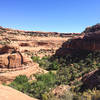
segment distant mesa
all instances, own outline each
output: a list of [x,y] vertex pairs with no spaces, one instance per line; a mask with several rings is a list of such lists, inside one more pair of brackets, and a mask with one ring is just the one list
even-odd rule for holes
[[1,25],[0,27],[0,33],[5,33],[6,31],[6,33],[19,34],[29,34],[30,35],[43,37],[41,36],[50,37],[48,36],[58,37],[73,37],[73,35],[80,35],[80,33],[67,33],[53,32],[47,32],[35,31],[31,31],[17,30],[9,28],[3,28]]

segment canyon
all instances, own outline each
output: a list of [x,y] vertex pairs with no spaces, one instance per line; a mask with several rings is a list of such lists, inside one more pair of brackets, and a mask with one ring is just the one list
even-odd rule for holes
[[[43,74],[48,73],[48,71],[44,69],[41,68],[38,63],[32,61],[31,57],[34,56],[42,58],[42,57],[47,56],[53,57],[56,56],[61,57],[66,56],[70,54],[73,55],[77,55],[81,56],[83,55],[85,57],[84,53],[81,55],[80,52],[89,51],[89,52],[100,51],[100,24],[96,24],[96,25],[89,27],[86,28],[81,34],[75,33],[69,33],[69,34],[54,32],[48,32],[30,31],[15,30],[13,29],[0,27],[0,84],[4,83],[8,84],[12,82],[16,77],[17,76],[21,75],[25,75],[29,78],[31,77],[31,79],[31,80],[35,80],[35,79],[34,75],[39,74]],[[91,72],[84,75],[80,78],[84,84],[84,86],[89,87],[92,89],[96,86],[99,85],[99,78],[95,79],[93,78],[99,76],[99,74],[100,70],[98,69],[95,71]],[[56,93],[57,90],[56,89],[54,93],[59,95],[59,91],[58,93]],[[96,81],[94,82],[94,84],[92,80]],[[0,88],[0,90],[2,89],[4,88]],[[30,100],[32,99],[28,99],[26,100]],[[32,78],[31,75],[32,75],[33,75]]]

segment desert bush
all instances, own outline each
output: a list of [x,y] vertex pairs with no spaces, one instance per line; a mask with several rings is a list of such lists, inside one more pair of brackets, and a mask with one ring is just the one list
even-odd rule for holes
[[60,64],[56,61],[54,61],[48,66],[48,70],[58,70],[60,68]]
[[28,92],[30,88],[30,83],[28,82],[28,78],[24,75],[21,75],[17,76],[15,80],[10,84],[8,85],[22,92],[27,93],[28,93]]
[[49,56],[45,56],[42,58],[41,59],[37,56],[33,56],[31,57],[33,61],[38,63],[40,67],[41,67],[46,70],[50,70],[48,71],[53,70],[57,70],[60,66],[60,65],[57,60],[53,61],[48,60],[51,58]]
[[32,82],[31,86],[31,90],[30,93],[33,94],[34,97],[41,99],[42,98],[42,94],[43,94],[50,91],[50,89],[54,87],[56,82],[56,78],[55,74],[54,74],[51,72],[49,72],[49,73],[41,75],[38,75],[36,76],[37,82]]
[[42,96],[42,100],[73,100],[73,94],[70,92],[65,92],[60,96],[56,96],[52,93],[51,92],[49,93],[43,94]]
[[31,58],[33,61],[38,63],[40,59],[39,56],[32,56]]
[[31,96],[34,97],[41,99],[42,98],[42,94],[43,94],[50,91],[50,89],[54,87],[56,82],[56,78],[55,74],[54,74],[51,72],[50,72],[46,74],[41,75],[43,74],[39,75],[36,75],[36,77],[37,81],[34,81],[30,83],[29,81],[28,83],[28,78],[24,75],[17,76],[15,80],[10,84],[9,85],[9,86],[14,88],[18,90]]

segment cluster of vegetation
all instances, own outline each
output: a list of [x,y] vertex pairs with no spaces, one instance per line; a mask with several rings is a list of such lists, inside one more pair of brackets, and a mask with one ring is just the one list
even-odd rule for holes
[[[66,100],[63,98],[69,98],[69,95],[71,99],[65,99],[67,100],[91,100],[93,98],[97,98],[97,93],[100,93],[100,90],[99,92],[95,92],[91,91],[91,94],[89,91],[83,92],[85,91],[81,92],[83,83],[81,80],[78,80],[79,78],[84,76],[87,73],[92,71],[96,69],[99,69],[100,65],[100,52],[94,52],[86,51],[82,52],[82,51],[72,55],[68,55],[64,57],[51,57],[53,58],[47,57],[47,56],[40,59],[38,56],[32,56],[32,60],[35,62],[37,62],[40,66],[41,67],[49,71],[47,74],[37,75],[36,76],[36,81],[29,82],[26,76],[20,76],[16,77],[16,78],[10,85],[11,87],[16,88],[16,89],[25,93],[33,97],[35,97],[41,100]],[[71,88],[72,94],[74,95],[70,96],[67,92],[67,95],[66,93],[60,98],[59,99],[54,96],[54,95],[48,93],[55,87],[61,85],[61,84],[70,85],[70,87],[73,87],[74,85],[74,88]],[[55,74],[52,70],[55,70],[56,72]],[[89,99],[88,99],[88,95],[90,97],[91,99]],[[97,99],[94,99],[92,100],[96,100]],[[98,99],[100,97],[99,95]]]
[[36,77],[37,81],[35,81],[29,82],[29,80],[25,75],[21,75],[17,77],[16,78],[11,84],[8,85],[20,91],[29,95],[30,96],[35,97],[39,99],[42,99],[43,94],[50,91],[54,86],[55,88],[56,82],[56,78],[54,77],[56,77],[54,73],[50,72],[49,73],[40,75],[36,75]]
[[46,94],[46,96],[44,93],[43,100],[100,100],[100,90],[94,90],[96,89],[92,90],[88,90],[82,93],[75,94],[77,93],[69,91],[68,92],[64,92],[63,95],[62,95],[58,97],[54,95],[51,93]]
[[[82,51],[78,53],[73,55],[69,55],[64,57],[54,57],[52,58],[48,57],[44,57],[40,59],[38,56],[32,56],[32,59],[33,61],[38,63],[40,67],[41,67],[49,71],[52,70],[56,70],[56,77],[58,81],[57,84],[69,84],[73,81],[75,81],[75,79],[82,77],[83,77],[83,75],[96,69],[100,67],[100,52],[96,52],[84,51],[82,53]],[[75,84],[79,83],[82,84],[81,82],[77,82],[76,80]]]
[[38,75],[36,76],[37,80],[38,81],[29,82],[29,79],[24,75],[17,76],[15,80],[10,84],[8,85],[10,86],[24,93],[25,93],[30,96],[35,97],[41,100],[99,100],[100,98],[100,91],[95,89],[91,91],[91,90],[86,91],[82,93],[77,93],[76,95],[76,93],[72,91],[72,92],[70,91],[64,92],[63,95],[59,96],[60,97],[55,96],[52,92],[49,91],[53,89],[52,88],[56,87],[56,78],[55,74],[54,74],[51,72],[48,73],[43,75]]
[[58,70],[60,67],[60,63],[59,65],[58,60],[51,61],[49,56],[44,56],[46,57],[41,58],[38,56],[33,56],[31,57],[33,61],[38,63],[40,67],[41,67],[46,70],[50,71],[51,70]]

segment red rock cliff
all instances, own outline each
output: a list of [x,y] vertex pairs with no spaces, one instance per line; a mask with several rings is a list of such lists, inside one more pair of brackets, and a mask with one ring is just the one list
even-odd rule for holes
[[100,24],[97,24],[91,27],[86,28],[84,32],[82,33],[83,37],[77,37],[73,39],[65,45],[67,46],[65,47],[72,49],[78,49],[93,50],[100,50]]

